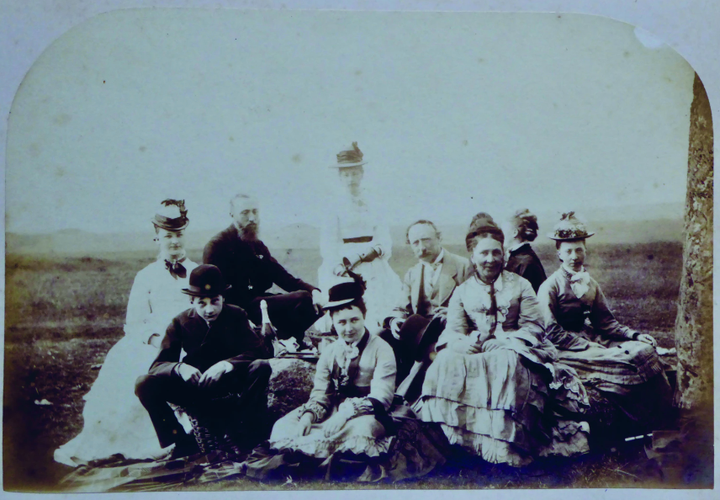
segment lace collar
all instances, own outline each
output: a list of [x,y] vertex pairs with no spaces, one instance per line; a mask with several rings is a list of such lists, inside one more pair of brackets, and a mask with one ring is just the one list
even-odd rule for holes
[[577,298],[581,298],[590,290],[590,276],[583,265],[581,271],[574,273],[568,270],[563,266],[561,266],[564,278],[568,281],[573,292]]

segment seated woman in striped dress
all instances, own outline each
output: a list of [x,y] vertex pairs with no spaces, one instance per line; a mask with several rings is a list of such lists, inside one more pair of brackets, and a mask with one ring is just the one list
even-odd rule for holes
[[595,388],[611,401],[633,423],[642,428],[661,428],[668,416],[671,405],[671,389],[658,358],[655,339],[650,335],[639,332],[621,324],[617,321],[599,284],[589,275],[584,266],[587,251],[586,240],[593,235],[572,212],[564,214],[549,237],[555,240],[561,267],[542,284],[538,292],[538,298],[548,336],[559,350],[559,359],[575,369],[587,387]]
[[557,351],[545,337],[542,318],[531,283],[518,275],[504,270],[503,233],[488,214],[478,214],[471,224],[465,241],[475,268],[475,274],[457,287],[450,300],[447,316],[447,326],[437,342],[437,356],[427,372],[420,399],[415,408],[423,421],[439,423],[451,444],[456,444],[489,462],[524,466],[540,455],[572,455],[588,451],[587,433],[589,429],[586,422],[559,422],[554,415],[555,407],[578,414],[587,406],[586,394],[574,370],[556,363]]

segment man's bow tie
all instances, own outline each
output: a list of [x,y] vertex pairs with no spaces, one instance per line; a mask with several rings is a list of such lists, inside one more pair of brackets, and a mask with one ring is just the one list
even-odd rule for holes
[[169,260],[165,260],[165,267],[175,279],[181,278],[185,278],[187,274],[187,269],[181,264],[182,260],[173,262],[172,264]]

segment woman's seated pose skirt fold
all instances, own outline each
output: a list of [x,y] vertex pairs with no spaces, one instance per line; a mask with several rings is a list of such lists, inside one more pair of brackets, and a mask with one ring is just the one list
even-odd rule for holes
[[315,458],[326,458],[337,452],[345,452],[372,457],[388,452],[390,440],[378,418],[386,417],[394,396],[396,367],[394,355],[389,345],[380,338],[369,334],[364,324],[366,308],[362,297],[364,286],[359,279],[339,284],[331,288],[326,309],[330,315],[339,339],[324,349],[318,362],[313,388],[308,402],[282,418],[274,425],[270,440],[271,447],[283,451],[298,451]]
[[563,215],[550,237],[555,240],[561,265],[539,288],[538,297],[549,339],[556,345],[561,360],[575,369],[585,384],[600,391],[618,406],[631,422],[645,428],[661,428],[670,415],[671,401],[671,389],[655,349],[656,341],[652,336],[638,332],[618,322],[611,311],[602,289],[585,269],[586,239],[593,235],[572,211]]
[[189,299],[180,291],[188,285],[189,274],[198,265],[185,257],[184,231],[188,224],[184,202],[169,199],[162,202],[152,220],[155,231],[154,240],[159,248],[158,259],[137,273],[129,295],[124,335],[109,351],[94,383],[86,396],[83,411],[84,428],[79,435],[55,451],[55,460],[66,465],[76,466],[87,462],[120,454],[129,459],[140,459],[156,457],[168,451],[160,448],[149,416],[135,395],[134,387],[137,377],[145,374],[158,354],[160,342],[173,317],[190,307]]
[[557,351],[545,338],[540,311],[531,284],[521,276],[503,270],[503,234],[490,216],[478,213],[471,224],[465,241],[477,272],[455,290],[449,305],[447,326],[437,344],[438,354],[428,371],[416,410],[423,421],[439,423],[451,444],[456,444],[490,462],[521,466],[542,455],[570,455],[587,452],[587,422],[557,422],[552,408],[556,406],[578,414],[587,407],[587,396],[577,376],[572,369],[556,363]]

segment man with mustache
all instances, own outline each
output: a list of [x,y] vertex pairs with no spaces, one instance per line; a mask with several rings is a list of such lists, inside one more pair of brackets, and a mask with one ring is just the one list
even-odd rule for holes
[[419,263],[408,270],[403,281],[406,300],[394,310],[394,315],[385,319],[385,329],[380,336],[394,348],[398,367],[397,382],[401,383],[405,378],[409,379],[400,385],[397,392],[407,399],[412,400],[421,382],[422,363],[428,364],[428,355],[434,343],[445,328],[448,303],[454,289],[472,273],[472,266],[469,259],[453,254],[442,247],[441,236],[433,222],[426,220],[419,220],[409,226],[406,235],[406,239]]
[[[227,302],[245,309],[251,321],[257,325],[261,323],[260,301],[265,300],[268,306],[268,313],[281,339],[295,337],[301,347],[305,330],[318,319],[322,304],[320,291],[315,287],[291,275],[277,260],[272,257],[267,247],[258,237],[259,227],[259,215],[258,202],[254,197],[244,194],[237,194],[230,201],[230,212],[233,222],[229,227],[212,238],[204,248],[203,263],[217,266],[231,287],[225,294]],[[275,284],[289,293],[283,294],[271,294],[267,292]]]

